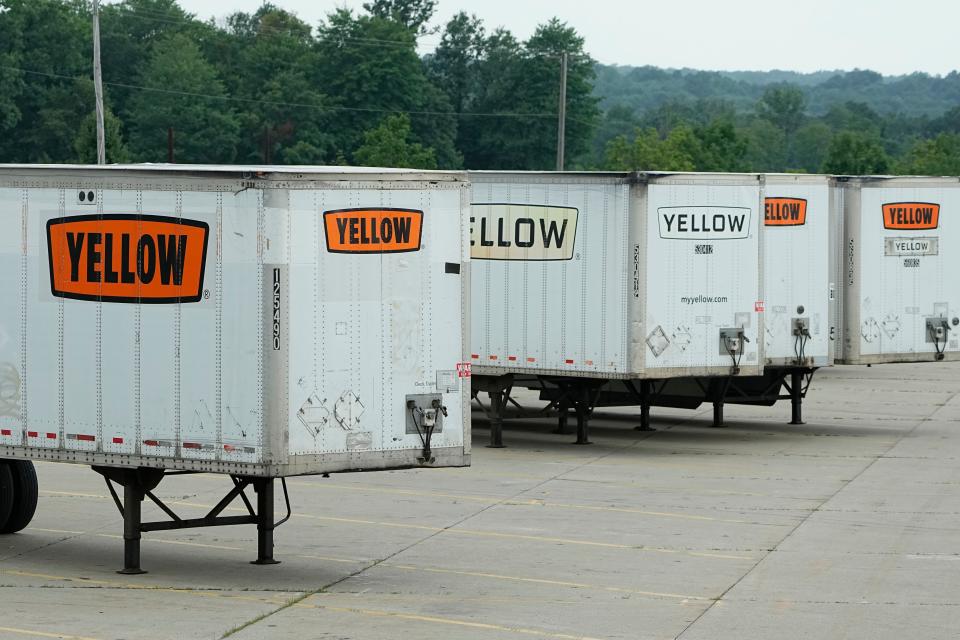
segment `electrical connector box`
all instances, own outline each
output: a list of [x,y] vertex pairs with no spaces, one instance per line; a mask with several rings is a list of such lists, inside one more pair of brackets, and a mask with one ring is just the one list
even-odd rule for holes
[[719,330],[719,353],[723,355],[740,355],[744,350],[744,329],[739,328],[724,328]]
[[950,329],[948,319],[943,317],[928,317],[925,321],[926,336],[924,340],[928,343],[937,343],[944,344],[948,337]]
[[792,336],[810,336],[810,320],[806,317],[796,317],[792,319]]
[[444,418],[441,394],[417,394],[406,396],[406,434],[415,434],[422,433],[428,428],[432,428],[433,433],[442,433]]

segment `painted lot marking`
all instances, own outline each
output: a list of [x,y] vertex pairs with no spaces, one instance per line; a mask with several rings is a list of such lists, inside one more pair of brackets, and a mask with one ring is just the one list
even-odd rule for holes
[[97,640],[99,639],[83,636],[79,636],[57,633],[53,633],[10,627],[0,627],[0,632],[3,632],[34,637],[49,638],[53,638],[65,640]]
[[467,571],[425,567],[397,564],[387,562],[379,564],[376,568],[385,567],[413,571],[478,577],[499,580],[567,587],[579,589],[589,589],[621,593],[626,593],[657,598],[677,599],[683,601],[712,601],[716,598],[650,591],[619,587],[606,586],[575,582],[505,575],[482,572]]
[[521,627],[514,627],[489,623],[483,623],[436,616],[428,616],[388,611],[319,604],[312,604],[301,602],[292,606],[299,608],[319,609],[342,613],[348,613],[372,617],[379,617],[470,628],[480,630],[495,632],[525,635],[560,640],[599,640],[601,639],[582,635],[575,635]]
[[199,590],[132,583],[125,583],[120,581],[66,576],[25,571],[14,569],[7,569],[4,573],[17,576],[35,578],[46,580],[77,583],[87,585],[93,585],[112,588],[132,590],[155,591],[208,598],[220,598],[224,599],[251,602],[262,604],[283,604],[284,600],[276,598],[260,598],[249,596],[237,595],[233,592],[223,592]]
[[[467,529],[449,528],[421,525],[329,516],[318,516],[307,514],[292,514],[297,518],[328,522],[407,529],[479,537],[487,537],[520,540],[627,550],[708,558],[750,561],[755,559],[751,556],[705,551],[694,551],[687,549],[678,549],[587,540]],[[203,509],[212,509],[213,505],[202,504],[173,500],[172,505]],[[71,495],[75,497],[86,497],[106,500],[108,496],[80,493],[56,492],[60,495]],[[237,548],[184,542],[183,544],[238,550]],[[247,512],[237,507],[227,507],[227,511]],[[96,534],[104,537],[109,534]]]
[[[293,557],[340,564],[363,565],[371,565],[367,568],[384,568],[405,571],[484,578],[494,580],[546,585],[577,589],[586,589],[616,593],[624,593],[659,599],[672,599],[682,601],[712,601],[717,598],[701,596],[577,582],[501,574],[477,571],[461,570],[386,562],[375,564],[375,560],[324,556],[307,554],[297,554]],[[8,573],[25,577],[30,577],[95,584],[100,584],[135,589],[167,589],[163,587],[153,587],[144,585],[119,583],[115,581],[95,580],[88,578],[62,576],[28,572],[11,569]],[[171,540],[153,539],[154,542],[197,546],[234,551],[242,551],[238,548],[222,545],[210,545]],[[28,530],[48,532],[78,534],[87,534],[105,538],[122,539],[122,536],[78,531],[66,531],[35,528],[30,527]],[[192,590],[169,588],[175,591],[188,592]],[[152,541],[146,537],[144,541]]]

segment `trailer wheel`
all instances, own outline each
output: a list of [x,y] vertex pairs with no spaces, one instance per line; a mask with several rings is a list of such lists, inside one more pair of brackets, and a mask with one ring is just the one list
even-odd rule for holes
[[4,530],[9,519],[12,509],[15,495],[13,483],[13,475],[10,467],[5,461],[0,461],[0,530]]
[[13,480],[13,497],[11,510],[5,524],[0,525],[0,534],[7,534],[19,532],[29,524],[34,516],[38,502],[38,482],[36,473],[33,463],[27,460],[10,460],[5,464],[10,470]]

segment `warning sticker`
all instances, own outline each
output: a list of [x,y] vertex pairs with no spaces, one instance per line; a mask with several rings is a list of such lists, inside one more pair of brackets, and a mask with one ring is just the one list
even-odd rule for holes
[[765,311],[765,306],[764,301],[760,300],[762,301],[756,301],[755,304],[755,312],[760,313]]
[[456,365],[457,374],[458,378],[467,378],[471,377],[471,370],[472,366],[470,362],[461,362]]

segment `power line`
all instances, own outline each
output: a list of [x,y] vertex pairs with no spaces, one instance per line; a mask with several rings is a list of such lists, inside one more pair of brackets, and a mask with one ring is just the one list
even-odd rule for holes
[[[546,118],[553,119],[558,117],[557,112],[535,112],[531,113],[513,112],[464,112],[421,110],[387,109],[367,107],[353,107],[334,105],[323,105],[236,97],[227,95],[214,95],[195,92],[149,87],[124,83],[103,81],[103,85],[162,94],[270,106],[279,106],[311,109],[332,112],[336,111],[345,112],[376,113],[397,115],[404,114],[422,116],[444,116],[462,118],[476,117],[495,118],[513,118],[517,119],[530,118],[542,119]],[[0,65],[0,69],[38,76],[75,81],[85,77],[37,71],[12,66]],[[567,117],[568,121],[574,121],[584,124],[589,124],[584,121]]]
[[[141,9],[126,9],[120,12],[121,16],[153,21],[170,24],[187,25],[204,25],[208,23],[198,19],[182,19],[169,14]],[[416,39],[409,41],[354,37],[331,37],[334,42],[366,43],[373,45],[380,45],[404,48],[424,44],[424,40]],[[274,27],[260,23],[257,27],[259,33],[265,32],[269,34],[299,37],[305,34],[293,30]],[[313,27],[305,24],[310,31],[306,34],[320,42],[325,41],[315,36]],[[228,33],[226,27],[215,24],[216,28]],[[440,42],[433,42],[434,47]],[[150,12],[154,15],[145,15]]]

